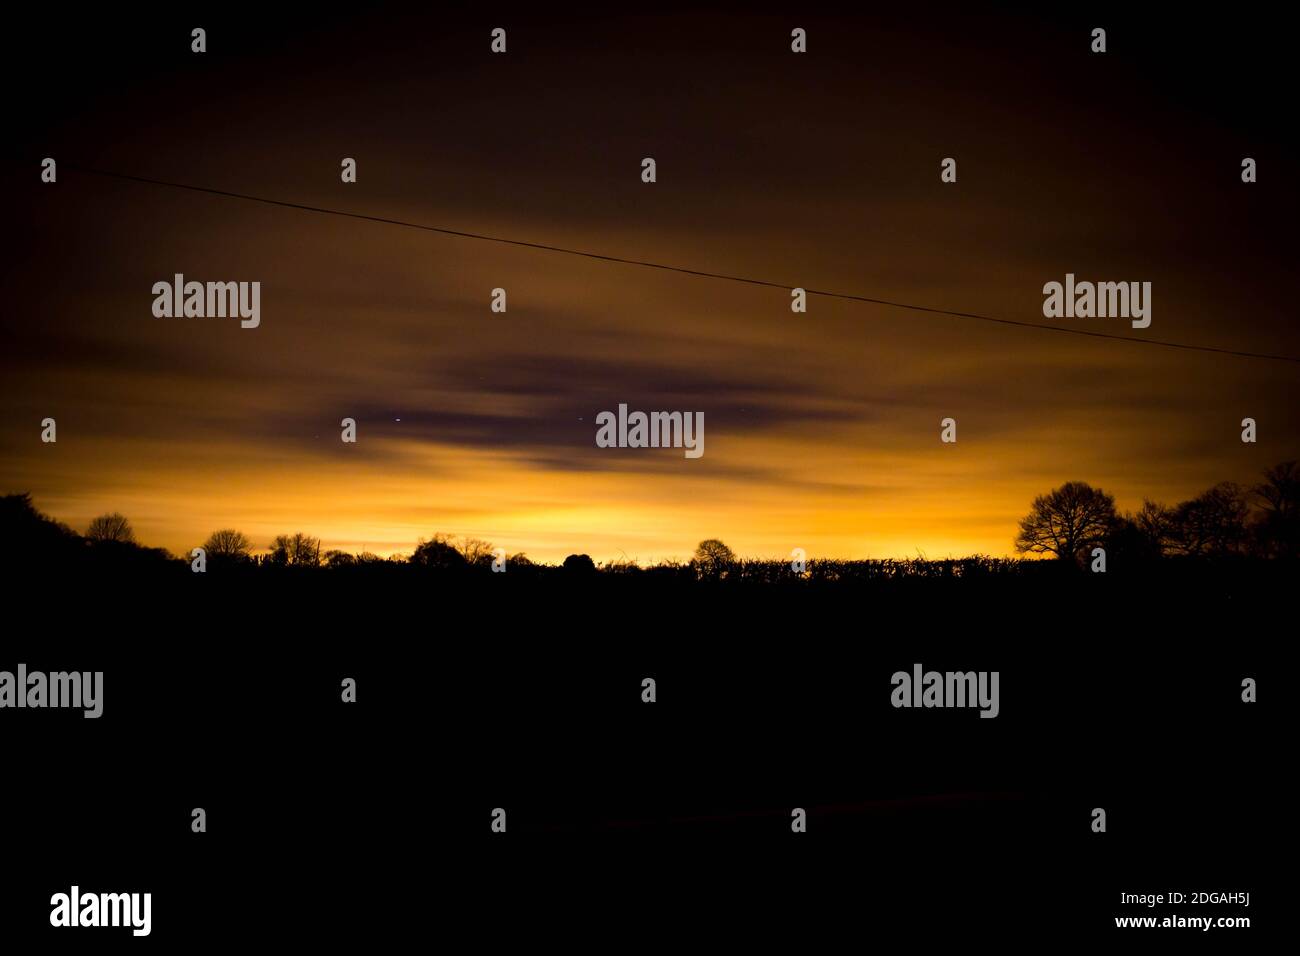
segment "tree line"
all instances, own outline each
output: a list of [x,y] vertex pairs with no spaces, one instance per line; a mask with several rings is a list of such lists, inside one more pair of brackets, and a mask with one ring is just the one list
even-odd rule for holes
[[1189,500],[1170,506],[1146,500],[1136,512],[1120,514],[1112,495],[1085,482],[1071,481],[1034,500],[1029,514],[1021,520],[1015,546],[1020,553],[1050,555],[1064,561],[1083,562],[1098,548],[1105,549],[1108,558],[1143,561],[1172,556],[1213,559],[1248,557],[1294,559],[1300,555],[1300,468],[1295,461],[1286,461],[1265,471],[1260,482],[1249,488],[1230,482],[1219,483]]
[[[1101,548],[1110,567],[1129,567],[1167,558],[1214,561],[1234,559],[1294,560],[1300,557],[1300,464],[1289,460],[1267,470],[1253,487],[1223,482],[1186,501],[1170,506],[1146,500],[1136,512],[1120,513],[1111,494],[1082,481],[1070,481],[1034,499],[1028,514],[1020,521],[1014,547],[1021,554],[1054,557],[1061,563],[1085,566]],[[261,553],[246,534],[231,527],[212,532],[201,546],[209,569],[407,567],[440,571],[489,570],[494,566],[541,571],[554,566],[536,564],[523,553],[507,554],[484,540],[437,534],[419,541],[412,553],[388,556],[323,549],[320,538],[301,532],[277,535]],[[697,579],[744,579],[768,582],[791,577],[839,578],[956,575],[1004,572],[1018,564],[1016,559],[990,558],[842,561],[741,559],[718,538],[701,540],[689,562],[665,561],[644,569],[634,560],[611,561],[598,566],[588,554],[570,554],[558,568],[570,575],[631,573],[644,570]],[[94,517],[83,535],[37,511],[28,493],[0,497],[0,533],[6,542],[9,563],[57,564],[91,556],[97,564],[130,567],[190,560],[139,544],[128,518],[116,512]]]

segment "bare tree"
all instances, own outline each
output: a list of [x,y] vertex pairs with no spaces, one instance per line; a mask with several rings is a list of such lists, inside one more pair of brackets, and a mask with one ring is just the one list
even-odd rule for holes
[[245,560],[250,556],[252,546],[251,542],[243,533],[233,529],[222,529],[212,533],[203,545],[204,550],[209,558],[225,559],[235,561]]
[[1263,553],[1274,557],[1293,558],[1300,557],[1300,462],[1287,460],[1264,472],[1264,480],[1252,490],[1262,502],[1262,509],[1254,529]]
[[491,543],[475,538],[464,538],[459,550],[469,564],[477,566],[491,563],[495,557],[495,549]]
[[705,539],[699,543],[694,554],[693,563],[699,576],[703,578],[714,579],[722,577],[726,571],[736,561],[734,552],[719,539]]
[[272,541],[269,554],[265,557],[268,563],[279,565],[289,565],[290,557],[292,546],[291,537],[287,535],[279,535]]
[[1160,504],[1146,500],[1140,510],[1131,516],[1130,520],[1151,552],[1156,555],[1161,555],[1172,546],[1174,524],[1172,510]]
[[1243,489],[1234,483],[1222,482],[1193,499],[1178,505],[1173,512],[1173,550],[1179,554],[1195,556],[1221,556],[1244,552],[1248,538],[1246,522],[1249,510]]
[[1021,520],[1019,534],[1014,545],[1020,553],[1052,554],[1061,559],[1077,560],[1085,550],[1105,541],[1116,520],[1114,497],[1083,482],[1072,481],[1035,498],[1030,514]]
[[272,544],[269,559],[273,564],[293,566],[318,566],[320,562],[321,546],[319,539],[299,532],[291,536],[285,535],[276,536]]
[[91,541],[103,542],[134,543],[135,539],[133,531],[126,517],[119,513],[115,512],[96,517],[90,522],[85,537]]

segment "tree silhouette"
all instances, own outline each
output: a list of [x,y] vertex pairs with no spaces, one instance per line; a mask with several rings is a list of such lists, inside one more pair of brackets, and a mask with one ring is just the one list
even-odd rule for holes
[[36,509],[28,493],[0,496],[0,565],[40,567],[62,566],[74,561],[80,556],[82,541],[80,536],[65,524],[53,520]]
[[202,546],[208,557],[234,562],[246,560],[250,555],[252,547],[251,541],[241,532],[234,529],[222,529],[212,533]]
[[90,522],[85,537],[95,543],[106,542],[129,544],[135,541],[134,533],[126,517],[119,513],[115,512],[96,517]]
[[594,562],[590,556],[586,554],[571,554],[565,558],[562,566],[565,571],[571,574],[594,574],[596,570]]
[[429,541],[421,540],[408,560],[410,564],[425,568],[446,570],[465,568],[468,563],[465,557],[451,542],[447,535],[435,534]]
[[495,549],[491,543],[475,538],[464,538],[459,549],[466,562],[473,566],[489,566],[495,558]]
[[321,544],[319,539],[299,532],[291,536],[281,535],[274,539],[268,560],[275,565],[303,567],[317,567],[320,563]]
[[1294,559],[1300,556],[1300,463],[1294,460],[1280,463],[1264,472],[1264,480],[1252,490],[1263,504],[1255,529],[1261,552],[1267,556]]
[[1235,483],[1223,481],[1195,498],[1180,504],[1173,511],[1173,551],[1178,554],[1202,557],[1219,557],[1244,552],[1248,541],[1247,520],[1249,508],[1243,489]]
[[1160,504],[1145,499],[1141,509],[1129,518],[1141,537],[1147,552],[1156,556],[1162,555],[1171,547],[1174,529],[1173,511]]
[[724,575],[728,567],[735,562],[735,553],[719,539],[705,539],[698,544],[694,555],[693,562],[700,577],[708,579],[716,579]]
[[1021,520],[1015,547],[1021,553],[1052,554],[1063,560],[1077,560],[1085,550],[1104,542],[1116,524],[1114,497],[1084,482],[1070,481],[1048,493],[1035,498],[1030,514]]

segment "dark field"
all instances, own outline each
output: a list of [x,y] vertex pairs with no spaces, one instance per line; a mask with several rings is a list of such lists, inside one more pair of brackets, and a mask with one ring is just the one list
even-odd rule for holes
[[[74,873],[84,887],[152,887],[159,940],[198,925],[214,939],[238,941],[250,930],[311,940],[404,940],[412,923],[467,924],[486,943],[501,927],[499,909],[615,944],[640,925],[668,934],[708,914],[716,927],[743,918],[749,928],[836,934],[856,926],[964,918],[1014,937],[1031,928],[1111,933],[1120,893],[1178,887],[1252,890],[1252,907],[1266,902],[1259,879],[1276,847],[1269,813],[1280,750],[1266,724],[1279,690],[1266,680],[1260,704],[1241,703],[1241,678],[1277,673],[1286,613],[1281,565],[1251,563],[1102,578],[1042,564],[959,577],[921,576],[758,585],[642,573],[436,573],[402,567],[193,575],[167,565],[145,575],[67,579],[15,591],[10,606],[44,608],[6,638],[6,667],[103,669],[104,717],[90,722],[71,711],[11,711],[10,781],[25,796],[7,841],[26,869],[7,906],[38,913]],[[890,705],[890,674],[921,662],[927,669],[1000,671],[1000,712],[994,720],[960,709],[896,709]],[[209,833],[189,833],[189,811],[207,809]],[[790,833],[791,807],[808,810],[808,833]],[[507,834],[489,832],[494,807],[508,810]],[[1108,832],[1090,832],[1091,808],[1107,809]],[[356,678],[357,703],[340,702],[342,678]],[[657,681],[657,701],[641,701],[641,680]]]

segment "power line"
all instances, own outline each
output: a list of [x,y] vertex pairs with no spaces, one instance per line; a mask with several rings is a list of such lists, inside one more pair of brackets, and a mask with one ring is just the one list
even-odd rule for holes
[[[787,290],[796,287],[790,284],[688,268],[638,259],[610,255],[540,243],[451,229],[407,221],[274,199],[212,188],[66,164],[66,168],[93,175],[144,184],[184,190],[251,202],[408,228],[449,236],[495,243],[677,273],[691,276]],[[858,302],[923,313],[1144,345],[1249,358],[1273,360],[1300,364],[1300,357],[1240,350],[1129,336],[991,316],[977,313],[936,308],[848,293],[805,288],[808,295]]]

